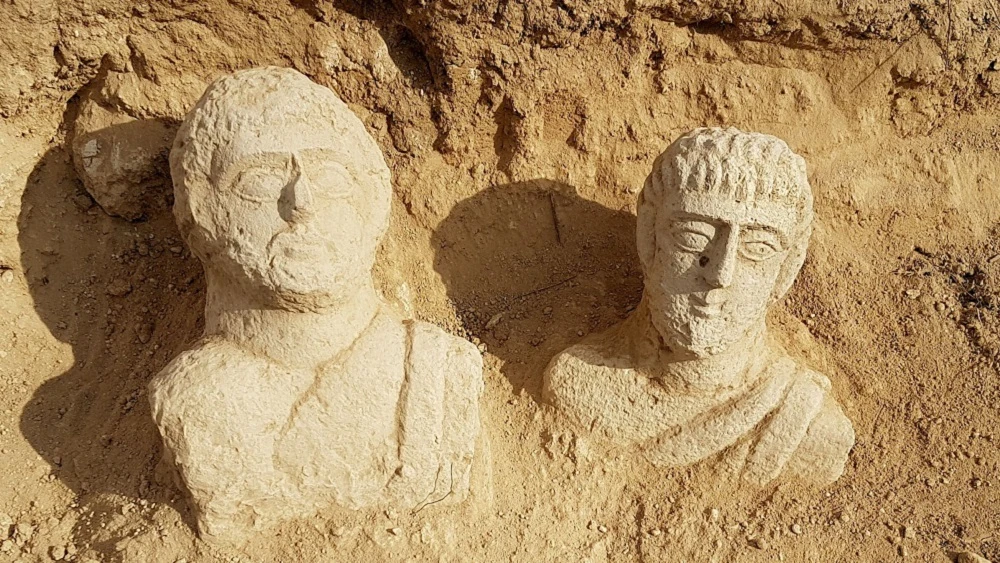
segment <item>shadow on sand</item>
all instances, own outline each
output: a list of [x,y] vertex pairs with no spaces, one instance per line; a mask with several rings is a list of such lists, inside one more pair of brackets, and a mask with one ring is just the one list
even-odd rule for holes
[[[168,206],[161,206],[145,222],[133,223],[110,217],[94,204],[76,178],[67,152],[61,147],[46,152],[30,175],[24,192],[18,224],[22,266],[37,313],[56,339],[71,345],[74,363],[39,386],[20,418],[20,430],[56,476],[78,495],[81,504],[95,511],[89,526],[100,526],[102,517],[109,520],[115,504],[141,500],[173,504],[189,523],[190,517],[174,489],[157,485],[154,473],[160,454],[159,438],[151,417],[146,396],[146,382],[201,332],[204,286],[200,265],[183,247]],[[92,545],[115,561],[114,545]],[[76,530],[77,535],[91,540],[90,532]],[[126,498],[113,502],[109,494]]]
[[592,332],[601,330],[623,319],[641,297],[641,275],[635,247],[635,216],[629,211],[616,211],[580,197],[570,185],[541,179],[489,188],[457,204],[432,237],[435,253],[434,268],[442,277],[467,333],[485,342],[491,352],[504,361],[503,373],[516,392],[525,391],[537,401],[540,397],[542,371],[553,355]]

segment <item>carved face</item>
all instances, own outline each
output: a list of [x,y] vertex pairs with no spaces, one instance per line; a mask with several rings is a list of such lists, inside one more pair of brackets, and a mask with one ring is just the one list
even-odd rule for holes
[[324,304],[339,299],[371,270],[378,234],[366,224],[375,198],[338,160],[342,159],[333,130],[318,130],[305,127],[288,127],[260,137],[236,133],[238,138],[230,143],[231,150],[221,161],[215,178],[216,188],[209,197],[215,229],[224,240],[226,259],[231,275],[250,279],[253,286],[262,287],[286,304]]
[[763,327],[767,306],[771,302],[782,267],[795,241],[790,238],[796,229],[797,213],[785,204],[766,201],[750,204],[733,201],[716,193],[675,193],[666,196],[665,205],[656,217],[655,258],[646,272],[646,289],[654,325],[670,347],[701,357],[719,354],[750,332]]

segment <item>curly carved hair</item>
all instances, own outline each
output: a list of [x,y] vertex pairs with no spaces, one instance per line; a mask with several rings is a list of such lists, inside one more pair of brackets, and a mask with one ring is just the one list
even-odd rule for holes
[[813,199],[804,159],[792,151],[784,141],[771,135],[744,132],[734,128],[697,128],[680,137],[658,156],[640,194],[637,213],[637,244],[643,269],[651,268],[656,250],[656,218],[668,195],[684,193],[708,193],[751,205],[759,201],[770,201],[784,204],[797,215],[797,229],[791,236],[793,246],[783,268],[776,292],[780,296],[787,291],[802,265],[811,230]]

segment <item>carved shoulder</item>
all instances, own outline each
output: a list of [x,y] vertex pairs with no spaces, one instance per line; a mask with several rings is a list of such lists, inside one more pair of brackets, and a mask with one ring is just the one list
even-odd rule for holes
[[412,320],[409,324],[410,334],[410,364],[415,365],[413,360],[418,360],[422,364],[444,373],[446,378],[458,378],[469,383],[473,387],[482,386],[483,361],[479,350],[470,342],[452,335],[432,324]]
[[807,378],[823,390],[822,402],[808,426],[796,452],[786,468],[787,473],[804,481],[821,485],[830,484],[842,475],[849,453],[855,442],[855,434],[852,423],[845,414],[842,407],[833,395],[830,381],[827,376],[807,368],[801,366],[798,374],[799,378]]
[[584,345],[575,345],[561,352],[551,360],[544,373],[543,398],[562,412],[581,427],[589,429],[599,417],[608,413],[608,401],[612,400],[614,395],[609,388],[608,369],[591,357],[596,353],[591,347]]
[[456,501],[464,498],[469,485],[469,473],[481,424],[479,402],[484,385],[482,357],[474,345],[427,323],[411,321],[407,323],[409,338],[406,366],[406,381],[401,398],[400,441],[401,477],[393,483],[394,496],[407,505],[415,505],[437,492],[443,471],[451,485],[443,493],[454,492]]
[[[148,388],[153,417],[161,429],[173,418],[200,416],[215,418],[226,415],[227,411],[237,411],[241,409],[253,409],[256,394],[269,392],[250,382],[259,382],[266,377],[269,367],[267,363],[222,341],[202,340],[191,349],[180,353],[151,380]],[[206,395],[216,396],[219,401],[209,402],[203,401]],[[202,408],[212,412],[199,413]]]

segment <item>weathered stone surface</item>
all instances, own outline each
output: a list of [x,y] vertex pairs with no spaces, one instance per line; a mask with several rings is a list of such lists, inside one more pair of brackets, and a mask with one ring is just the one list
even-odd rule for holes
[[74,122],[71,144],[74,166],[84,186],[98,204],[109,214],[129,220],[136,220],[163,206],[169,180],[167,157],[171,141],[176,130],[168,118],[154,117],[140,104],[147,97],[142,89],[144,82],[131,73],[112,73],[90,87],[84,95]]
[[208,89],[179,130],[170,158],[175,190],[175,216],[192,252],[202,260],[208,281],[205,337],[179,356],[150,383],[152,411],[166,447],[165,455],[175,463],[196,507],[200,533],[209,540],[240,541],[251,531],[288,518],[306,516],[326,506],[414,508],[428,500],[461,501],[468,492],[473,459],[488,454],[477,449],[480,424],[478,400],[482,389],[482,359],[474,346],[426,323],[403,319],[377,297],[370,277],[376,248],[387,227],[391,192],[388,170],[378,147],[352,112],[333,93],[292,70],[269,68],[243,71],[218,79]]
[[802,265],[811,230],[812,197],[803,160],[776,137],[731,129],[698,129],[676,140],[656,161],[638,201],[637,244],[645,276],[645,293],[640,305],[627,321],[560,353],[546,369],[545,398],[578,424],[613,442],[636,445],[654,465],[681,466],[712,459],[753,485],[765,485],[778,479],[797,478],[817,485],[832,482],[840,476],[855,438],[852,426],[831,394],[829,379],[791,359],[767,334],[766,308],[789,290]]

